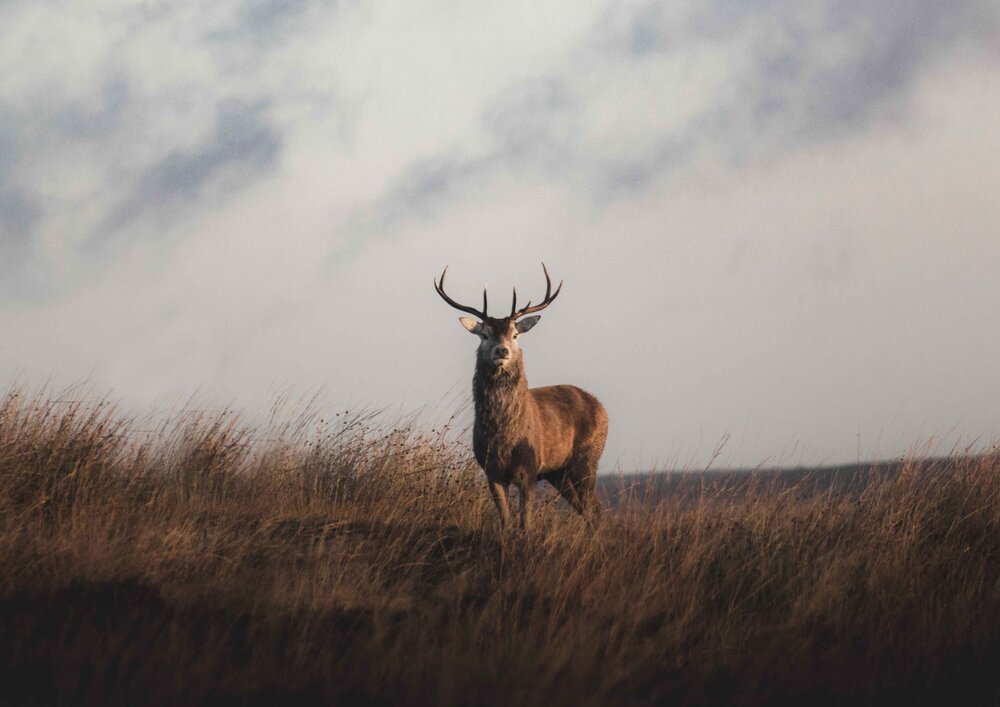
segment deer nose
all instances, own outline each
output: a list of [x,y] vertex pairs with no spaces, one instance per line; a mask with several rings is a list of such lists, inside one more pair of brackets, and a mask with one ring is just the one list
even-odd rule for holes
[[509,353],[509,349],[505,347],[497,347],[494,352],[494,355],[499,358],[504,358],[508,357]]

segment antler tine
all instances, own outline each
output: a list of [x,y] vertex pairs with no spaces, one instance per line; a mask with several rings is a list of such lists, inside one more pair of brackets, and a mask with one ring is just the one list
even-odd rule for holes
[[485,319],[487,306],[486,297],[486,291],[484,287],[484,296],[483,311],[481,312],[472,307],[460,304],[448,296],[444,290],[444,283],[447,270],[447,265],[443,271],[439,281],[435,278],[434,283],[436,292],[451,306],[456,309],[469,313],[481,319]]
[[543,261],[542,266],[546,281],[546,293],[542,303],[531,307],[530,302],[522,309],[511,315],[512,318],[516,319],[531,313],[537,312],[546,308],[560,293],[563,283],[562,279],[553,294],[551,287],[551,278]]
[[[513,290],[513,295],[511,313],[509,318],[514,319],[520,316],[517,311],[516,286]],[[529,300],[525,307],[530,307],[531,301]]]

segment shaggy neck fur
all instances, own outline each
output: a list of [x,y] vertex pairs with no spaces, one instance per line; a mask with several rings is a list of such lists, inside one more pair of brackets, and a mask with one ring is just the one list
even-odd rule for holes
[[476,425],[483,441],[496,453],[502,453],[523,436],[526,399],[528,387],[522,358],[519,356],[506,367],[497,368],[477,357],[476,369],[473,382],[473,393],[475,405]]

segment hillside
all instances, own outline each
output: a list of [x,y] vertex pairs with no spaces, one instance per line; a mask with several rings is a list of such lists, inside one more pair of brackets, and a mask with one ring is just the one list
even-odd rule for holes
[[1000,704],[1000,457],[905,462],[873,471],[862,486],[816,488],[807,478],[776,483],[745,475],[719,492],[717,476],[664,480],[655,499],[632,491],[611,498],[616,479],[604,480],[607,510],[594,528],[547,499],[531,532],[500,532],[479,471],[452,432],[345,412],[328,421],[304,412],[265,430],[247,428],[231,415],[187,411],[152,431],[122,416],[106,401],[53,401],[14,392],[0,406],[0,699],[7,704],[269,704],[292,699],[301,704],[476,704],[501,705],[885,703],[891,699],[922,703]]

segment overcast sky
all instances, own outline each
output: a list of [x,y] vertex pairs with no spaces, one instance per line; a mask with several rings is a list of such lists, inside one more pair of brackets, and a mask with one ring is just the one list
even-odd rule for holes
[[469,398],[476,342],[432,290],[432,277],[449,263],[448,290],[473,303],[487,282],[501,311],[515,283],[525,299],[543,293],[542,259],[566,287],[523,343],[531,384],[576,383],[603,399],[612,421],[603,470],[703,464],[724,439],[723,464],[824,463],[893,456],[935,437],[950,445],[1000,437],[1000,6],[991,0],[570,2],[314,2],[306,0],[45,2],[0,1],[0,380],[31,386],[80,380],[138,410],[169,405],[196,392],[210,405],[232,404],[253,416],[283,390],[317,391],[328,405],[443,409]]

